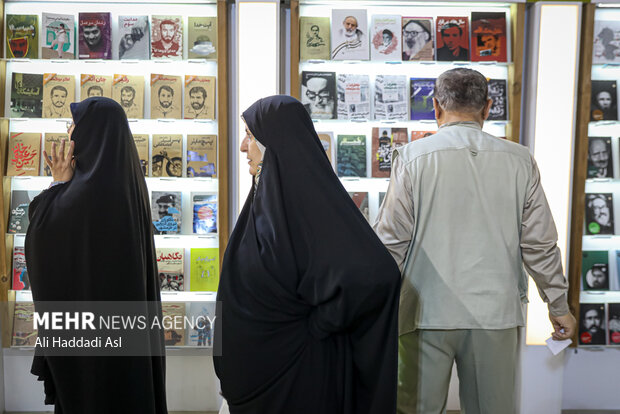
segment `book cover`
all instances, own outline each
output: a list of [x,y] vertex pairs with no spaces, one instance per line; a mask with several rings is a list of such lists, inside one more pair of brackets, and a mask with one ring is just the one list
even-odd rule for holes
[[372,30],[371,33],[370,54],[373,61],[401,61],[401,15],[373,15],[371,25]]
[[176,192],[164,191],[153,191],[151,197],[151,203],[153,226],[153,234],[159,235],[164,234],[180,234],[182,222],[182,194],[180,191]]
[[34,330],[34,304],[29,302],[15,302],[13,326],[13,332],[11,346],[18,347],[34,347],[36,342],[37,334],[37,330]]
[[330,21],[329,17],[319,17],[301,16],[299,25],[300,35],[300,60],[330,60]]
[[22,247],[13,247],[13,277],[12,290],[30,290],[31,288],[28,276],[26,261],[25,251],[25,247],[21,246]]
[[149,134],[132,134],[136,147],[142,170],[145,176],[148,174],[149,168]]
[[[52,148],[52,144],[55,143],[58,151],[63,138],[65,140],[65,156],[69,150],[69,138],[67,133],[45,133],[44,138],[44,149],[48,155],[48,157],[51,161]],[[51,170],[45,161],[43,164],[43,176],[52,176]]]
[[442,16],[437,18],[436,31],[436,60],[441,61],[469,61],[469,18],[465,16]]
[[586,195],[586,210],[585,214],[586,222],[586,234],[589,235],[610,234],[614,234],[613,200],[613,196],[612,193],[591,193]]
[[588,140],[589,144],[587,170],[587,178],[613,178],[614,174],[613,169],[611,146],[611,137],[589,137]]
[[42,118],[43,83],[43,74],[36,74],[16,73],[12,73],[10,109],[9,114],[10,118]]
[[118,59],[135,59],[148,60],[150,56],[150,32],[148,15],[126,15],[124,16],[118,16]]
[[75,101],[75,77],[72,75],[63,75],[52,73],[45,73],[43,76],[43,93],[42,106],[43,118],[72,118],[69,104]]
[[212,76],[203,76],[185,75],[185,98],[184,119],[215,119],[215,102],[216,92],[215,88],[216,82],[216,78]]
[[41,192],[34,190],[13,190],[11,193],[10,214],[7,232],[11,234],[26,233],[29,223],[28,209],[30,202]]
[[414,141],[423,138],[428,137],[432,135],[438,131],[411,131],[411,141]]
[[160,281],[161,291],[184,291],[184,270],[183,266],[184,262],[184,248],[156,248],[156,252],[157,264]]
[[504,79],[488,79],[488,95],[493,101],[487,120],[508,120],[507,95],[507,81]]
[[375,79],[374,110],[374,118],[377,120],[394,120],[405,121],[409,120],[408,115],[408,100],[407,77],[403,75],[377,75]]
[[435,120],[435,115],[433,105],[433,98],[435,83],[435,79],[421,78],[411,78],[410,95],[410,104],[411,120]]
[[188,58],[190,59],[203,58],[211,60],[217,60],[217,17],[196,17],[190,16],[188,19]]
[[150,105],[151,114],[150,119],[158,119],[162,118],[171,119],[179,119],[183,118],[182,113],[183,108],[182,104],[183,88],[181,76],[166,75],[158,74],[151,74],[151,107]]
[[152,177],[182,177],[183,169],[182,151],[183,137],[181,134],[153,134],[152,139]]
[[10,134],[8,157],[7,155],[7,176],[39,176],[41,142],[41,133],[28,133],[14,132]]
[[616,20],[595,20],[594,24],[593,55],[592,64],[603,64],[620,62],[620,42],[617,40],[620,39],[620,21]]
[[322,72],[302,71],[301,84],[301,101],[304,106],[310,115],[312,119],[336,119],[337,115],[336,96],[336,76],[335,72]]
[[164,323],[164,338],[165,346],[181,346],[185,345],[185,338],[184,319],[186,315],[185,312],[185,303],[181,302],[161,302],[162,311],[162,315]]
[[506,16],[505,12],[472,12],[471,17],[471,29],[472,33],[471,44],[472,53],[471,58],[472,61],[486,61],[507,62],[507,33]]
[[38,15],[16,15],[6,14],[6,38],[7,42],[6,53],[6,58],[23,58],[38,59]]
[[57,14],[42,12],[42,27],[45,38],[42,47],[42,59],[75,59],[76,55],[75,34],[75,19],[74,15],[64,14]]
[[183,21],[181,16],[154,16],[151,17],[151,57],[157,59],[175,59],[179,60],[183,58]]
[[581,303],[580,308],[579,345],[606,345],[605,312],[605,305],[602,303]]
[[217,195],[218,194],[191,192],[193,219],[193,234],[202,234],[217,233],[217,216],[218,208]]
[[192,248],[190,254],[190,291],[197,291],[217,292],[219,281],[219,248]]
[[213,335],[215,331],[216,316],[215,315],[215,302],[190,302],[188,319],[193,322],[189,328],[187,333],[188,341],[186,345],[198,347],[213,347]]
[[355,119],[370,119],[370,98],[369,75],[339,74],[337,78],[338,114],[338,119],[352,120]]
[[79,51],[78,55],[79,59],[112,59],[111,46],[111,26],[110,13],[104,12],[102,13],[79,13],[78,21],[79,31]]
[[326,153],[328,157],[330,163],[333,167],[333,133],[331,132],[317,132],[317,134]]
[[331,30],[331,56],[332,60],[369,60],[369,43],[367,23],[367,11],[364,9],[332,9]]
[[591,121],[612,120],[618,120],[617,97],[617,82],[614,80],[591,80]]
[[109,98],[112,98],[112,85],[113,77],[111,76],[88,74],[81,74],[80,79],[81,92],[80,95],[81,100],[97,96],[101,96]]
[[359,208],[366,220],[369,220],[368,194],[368,192],[348,192],[348,193],[357,207]]
[[187,135],[187,177],[208,177],[217,178],[217,135]]
[[435,54],[433,36],[433,18],[427,17],[402,17],[402,24],[403,39],[402,46],[402,61],[431,61],[435,59]]
[[392,153],[394,149],[402,146],[408,143],[407,128],[372,127],[372,155],[371,159],[372,177],[383,178],[389,178],[391,173],[391,165]]
[[582,288],[585,290],[609,290],[609,272],[608,251],[582,251]]
[[620,345],[620,303],[608,303],[608,319],[609,341],[609,345]]
[[144,117],[144,76],[132,76],[119,74],[115,74],[113,78],[112,91],[112,96],[114,100],[121,104],[128,118],[141,119]]
[[339,177],[366,177],[366,135],[338,135],[337,140],[337,173]]

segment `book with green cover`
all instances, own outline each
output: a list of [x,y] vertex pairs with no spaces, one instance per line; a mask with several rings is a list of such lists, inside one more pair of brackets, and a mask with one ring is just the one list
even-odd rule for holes
[[338,135],[337,144],[337,173],[339,177],[366,177],[366,135]]
[[213,292],[217,291],[219,282],[219,248],[192,248],[190,254],[190,291],[208,291]]
[[582,251],[582,281],[584,290],[609,290],[609,272],[608,251]]
[[6,58],[25,58],[38,59],[38,30],[38,15],[6,15],[6,37],[7,43]]

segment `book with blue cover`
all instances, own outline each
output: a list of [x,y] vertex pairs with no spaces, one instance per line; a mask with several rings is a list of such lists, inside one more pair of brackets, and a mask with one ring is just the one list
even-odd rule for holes
[[425,78],[410,78],[410,120],[435,120],[435,115],[433,105],[433,100],[435,83],[435,79]]

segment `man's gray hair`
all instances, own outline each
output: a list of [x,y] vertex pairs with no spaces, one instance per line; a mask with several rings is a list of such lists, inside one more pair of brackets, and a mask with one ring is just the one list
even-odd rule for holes
[[488,97],[488,86],[487,79],[479,72],[475,70],[463,68],[455,68],[442,73],[436,80],[434,91],[434,96],[443,110],[448,111],[471,113],[481,112],[487,103]]

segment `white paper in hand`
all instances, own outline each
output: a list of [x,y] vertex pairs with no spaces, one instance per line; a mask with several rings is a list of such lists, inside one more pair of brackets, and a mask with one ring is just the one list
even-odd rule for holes
[[556,341],[551,337],[546,340],[547,346],[549,348],[553,355],[557,355],[558,354],[572,343],[571,339],[562,340],[560,341]]

